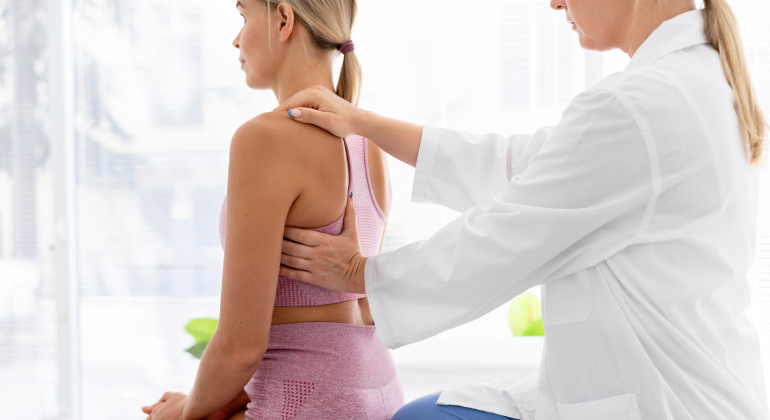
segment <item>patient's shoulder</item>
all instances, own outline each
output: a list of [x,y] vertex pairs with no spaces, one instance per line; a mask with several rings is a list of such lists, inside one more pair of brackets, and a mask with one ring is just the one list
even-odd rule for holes
[[315,126],[296,122],[284,112],[270,112],[261,114],[245,123],[236,131],[231,144],[231,159],[246,154],[239,157],[252,160],[277,162],[286,159],[298,164],[303,165],[327,156],[331,157],[338,153],[338,149],[341,145],[340,139]]

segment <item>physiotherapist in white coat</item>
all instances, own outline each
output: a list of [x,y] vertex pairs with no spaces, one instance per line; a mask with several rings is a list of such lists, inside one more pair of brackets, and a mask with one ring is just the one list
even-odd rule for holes
[[[421,399],[404,407],[393,419],[484,418],[614,420],[618,419],[681,420],[756,420],[769,418],[757,332],[745,315],[751,296],[747,274],[755,249],[759,163],[762,157],[766,123],[751,86],[735,18],[726,0],[705,0],[704,10],[697,10],[694,0],[551,0],[551,8],[565,11],[584,48],[595,50],[621,49],[632,57],[627,68],[587,89],[572,100],[557,125],[526,136],[475,135],[395,121],[355,107],[322,88],[306,89],[281,106],[300,122],[316,124],[342,138],[353,133],[365,136],[393,156],[416,167],[412,199],[436,203],[463,213],[429,239],[365,259],[358,249],[353,208],[349,200],[344,234],[338,237],[287,227],[280,274],[339,291],[367,294],[380,341],[390,349],[416,342],[480,317],[532,287],[542,286],[545,345],[539,374],[449,387],[427,404]],[[442,414],[441,407],[460,407],[476,414]]]

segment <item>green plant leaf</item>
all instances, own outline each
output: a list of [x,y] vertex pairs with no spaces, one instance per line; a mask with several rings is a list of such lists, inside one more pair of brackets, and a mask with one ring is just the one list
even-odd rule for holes
[[193,336],[197,343],[208,343],[214,335],[218,325],[218,319],[207,318],[192,319],[184,328]]
[[[509,326],[514,336],[539,335],[545,334],[533,334],[543,329],[542,325],[541,300],[531,293],[527,292],[515,298],[511,303],[509,310]],[[535,326],[533,330],[529,330],[530,326],[539,320],[540,324],[539,330]],[[529,332],[532,334],[525,334]]]
[[522,336],[544,336],[544,326],[542,318],[538,318],[529,325],[523,333]]
[[208,342],[199,342],[187,349],[185,350],[194,357],[200,360],[208,344]]

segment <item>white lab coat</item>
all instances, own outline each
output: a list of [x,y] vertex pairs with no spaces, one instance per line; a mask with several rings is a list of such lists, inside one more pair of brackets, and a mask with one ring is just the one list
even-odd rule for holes
[[441,394],[439,403],[465,406],[520,419],[607,420],[625,419],[682,420],[768,419],[768,412],[757,332],[744,314],[751,298],[747,274],[755,248],[758,175],[748,164],[733,104],[733,93],[726,82],[717,52],[706,44],[700,11],[691,11],[666,22],[643,43],[624,72],[611,76],[574,98],[555,127],[538,130],[533,136],[473,135],[425,126],[415,175],[413,200],[437,203],[464,213],[429,239],[369,259],[365,268],[367,293],[380,340],[390,349],[413,343],[480,317],[535,285],[542,285],[545,347],[539,374],[450,387]]

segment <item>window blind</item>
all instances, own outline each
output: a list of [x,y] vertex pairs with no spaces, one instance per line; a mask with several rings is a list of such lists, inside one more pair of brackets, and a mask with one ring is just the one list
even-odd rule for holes
[[47,37],[47,2],[43,0],[0,0],[0,403],[3,407],[3,418],[40,418],[54,416],[58,411],[56,392],[55,307],[54,290],[51,273],[53,225],[50,217],[51,189],[49,182],[51,177],[50,144],[46,131],[45,116],[48,108]]

